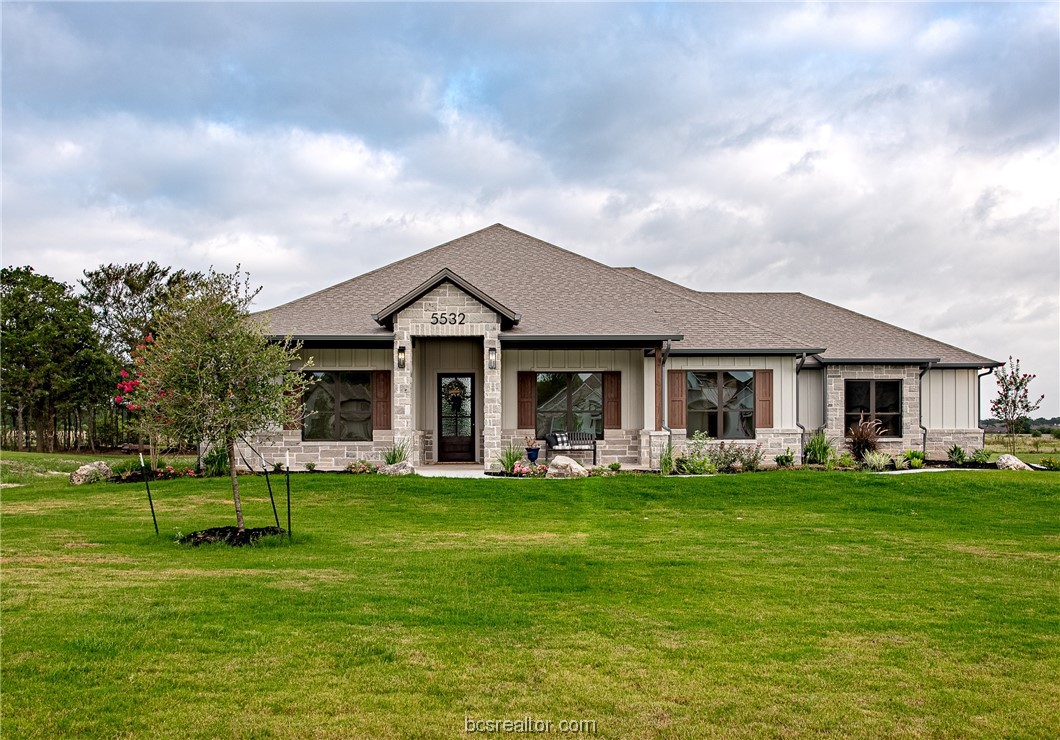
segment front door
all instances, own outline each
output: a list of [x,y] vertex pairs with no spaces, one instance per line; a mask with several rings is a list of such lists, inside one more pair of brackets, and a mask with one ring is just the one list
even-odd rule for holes
[[438,396],[439,462],[474,462],[476,458],[475,431],[475,413],[473,380],[474,376],[469,374],[440,374],[438,380]]

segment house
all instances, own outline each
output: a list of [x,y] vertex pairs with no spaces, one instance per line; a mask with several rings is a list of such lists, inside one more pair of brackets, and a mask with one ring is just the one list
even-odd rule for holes
[[984,444],[978,421],[980,376],[1000,363],[799,293],[698,292],[634,268],[613,268],[497,224],[259,314],[273,337],[299,339],[317,382],[306,396],[306,417],[296,428],[277,430],[255,442],[266,458],[316,463],[319,470],[340,469],[353,459],[379,460],[386,447],[407,442],[413,465],[468,461],[491,467],[505,446],[565,429],[594,432],[601,461],[654,467],[668,441],[679,447],[695,430],[740,444],[762,445],[767,460],[789,448],[798,456],[808,435],[820,428],[837,441],[862,416],[878,420],[885,430],[881,448],[890,452],[920,448],[937,457],[954,443],[971,450]]

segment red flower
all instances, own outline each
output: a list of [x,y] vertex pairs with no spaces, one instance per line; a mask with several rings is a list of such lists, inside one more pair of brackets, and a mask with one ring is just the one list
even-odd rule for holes
[[124,403],[124,397],[120,395],[116,395],[114,398],[115,403],[120,404]]

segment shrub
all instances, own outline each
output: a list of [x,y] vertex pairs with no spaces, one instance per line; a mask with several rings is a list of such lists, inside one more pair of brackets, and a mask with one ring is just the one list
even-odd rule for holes
[[378,473],[378,465],[362,459],[355,462],[352,461],[345,466],[344,471],[351,474],[374,474]]
[[836,451],[834,445],[827,437],[823,430],[819,430],[812,435],[806,444],[804,452],[804,461],[808,464],[815,464],[824,465],[833,460],[836,456]]
[[1060,440],[1060,429],[1053,429],[1051,433],[1054,439],[1059,440]]
[[282,473],[284,470],[284,463],[279,461],[275,461],[272,465],[274,473]]
[[707,448],[706,452],[707,458],[712,465],[715,471],[730,472],[756,471],[760,469],[763,455],[761,446],[757,444],[753,447],[732,443],[721,442],[715,447]]
[[795,458],[790,448],[787,448],[785,452],[774,457],[777,467],[784,468],[791,467],[794,463]]
[[529,477],[542,478],[546,476],[548,471],[548,465],[541,463],[534,465],[523,463],[521,459],[514,463],[511,471],[505,471],[516,477]]
[[853,469],[858,467],[858,463],[852,455],[848,452],[844,452],[835,462],[835,465],[840,468],[847,469]]
[[312,461],[310,461],[303,464],[307,472],[312,472],[315,470],[317,463]]
[[894,465],[896,470],[904,470],[910,468],[910,460],[903,455],[892,457],[892,461]]
[[921,457],[922,458],[909,458],[909,467],[913,469],[919,469],[923,468],[925,464],[925,460]]
[[1039,464],[1043,467],[1049,470],[1055,471],[1060,470],[1060,462],[1051,457],[1047,458],[1041,458]]
[[610,471],[616,472],[621,469],[621,463],[616,461],[611,463],[607,466]]
[[229,463],[227,451],[224,447],[215,447],[207,454],[202,458],[203,474],[208,477],[220,477],[229,475]]
[[848,430],[848,434],[845,444],[856,460],[862,462],[866,453],[877,451],[882,429],[881,423],[874,419],[865,419],[863,415],[858,423],[851,426]]
[[1041,431],[1037,429],[1033,429],[1030,434],[1032,438],[1040,438],[1042,437],[1042,433]]
[[518,448],[509,443],[502,451],[498,459],[504,472],[510,475],[514,473],[515,465],[521,461],[524,453],[523,449]]
[[947,455],[949,462],[955,465],[962,465],[966,459],[966,455],[963,449],[955,444],[947,451]]
[[402,440],[386,448],[383,453],[383,461],[385,465],[394,465],[407,460],[410,449],[408,440]]
[[925,460],[925,453],[921,450],[908,450],[903,453],[904,458],[912,463],[915,460],[919,460],[922,464]]
[[884,452],[871,450],[865,452],[863,456],[863,463],[867,469],[878,472],[886,469],[891,464],[891,456]]
[[978,464],[984,464],[989,462],[990,454],[985,448],[980,448],[973,451],[971,457],[972,461]]

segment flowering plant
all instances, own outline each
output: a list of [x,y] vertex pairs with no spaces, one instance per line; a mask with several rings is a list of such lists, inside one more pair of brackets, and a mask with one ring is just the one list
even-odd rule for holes
[[517,462],[513,467],[511,475],[515,477],[528,477],[541,478],[545,477],[548,471],[548,466],[542,463],[532,466],[527,463],[521,462]]

